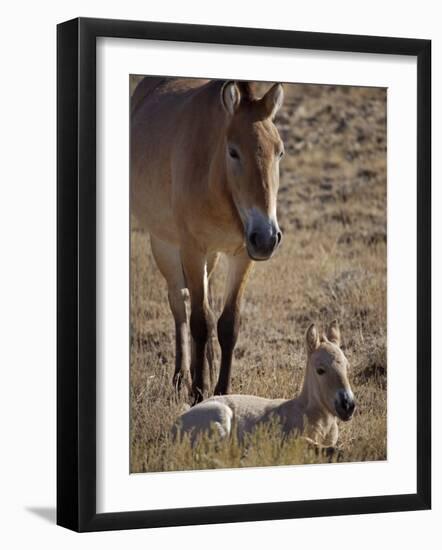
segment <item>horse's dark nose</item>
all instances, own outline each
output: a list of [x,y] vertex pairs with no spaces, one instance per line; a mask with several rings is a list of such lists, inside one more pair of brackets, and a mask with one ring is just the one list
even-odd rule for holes
[[249,235],[247,239],[247,247],[250,257],[255,260],[265,260],[269,258],[280,243],[282,238],[282,234],[280,230],[271,226],[263,229],[254,229]]
[[355,408],[355,402],[352,394],[344,390],[338,392],[338,397],[336,400],[335,405],[336,411],[339,417],[343,420],[349,420],[352,416],[354,412]]
[[250,235],[250,242],[252,246],[256,251],[260,251],[273,250],[276,245],[277,241],[277,236],[272,235],[269,237],[256,231]]
[[352,414],[355,408],[355,402],[347,397],[342,400],[341,405],[344,411],[349,414]]

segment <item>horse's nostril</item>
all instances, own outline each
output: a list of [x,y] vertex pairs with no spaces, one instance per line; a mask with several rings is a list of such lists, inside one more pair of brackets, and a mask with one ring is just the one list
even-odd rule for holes
[[269,232],[263,231],[257,230],[259,231],[252,231],[248,236],[248,242],[252,250],[267,257],[275,250],[279,243],[281,238],[280,232]]
[[251,245],[255,248],[259,247],[258,246],[258,236],[257,232],[254,232],[250,234],[249,240]]

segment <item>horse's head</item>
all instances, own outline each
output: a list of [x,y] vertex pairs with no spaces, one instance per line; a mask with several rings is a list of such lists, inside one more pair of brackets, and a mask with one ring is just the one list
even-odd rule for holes
[[333,321],[329,326],[322,340],[320,340],[315,324],[310,325],[306,333],[306,343],[308,358],[307,367],[306,382],[309,386],[309,392],[314,395],[317,401],[332,414],[345,421],[350,420],[355,409],[355,402],[347,374],[348,362],[340,347],[341,341],[340,331],[337,322]]
[[246,244],[249,256],[255,260],[268,260],[280,243],[282,236],[277,220],[276,205],[279,182],[279,164],[284,152],[283,143],[272,120],[283,102],[283,90],[281,84],[276,84],[260,99],[254,97],[248,83],[228,81],[221,88],[221,102],[227,114],[227,124],[225,144],[225,156],[227,183],[236,208],[243,224]]

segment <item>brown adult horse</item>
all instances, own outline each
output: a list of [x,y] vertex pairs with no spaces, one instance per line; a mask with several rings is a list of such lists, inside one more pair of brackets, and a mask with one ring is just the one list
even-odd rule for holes
[[[260,100],[255,96],[250,83],[227,81],[205,81],[197,79],[159,78],[145,78],[133,93],[131,115],[131,191],[132,209],[141,226],[150,233],[152,251],[159,269],[167,281],[169,301],[176,325],[176,360],[174,382],[178,387],[183,379],[191,387],[197,401],[208,390],[204,366],[208,338],[215,324],[208,298],[208,279],[221,252],[227,255],[229,264],[223,312],[217,324],[218,337],[222,352],[220,374],[215,390],[216,395],[229,393],[232,356],[239,328],[241,299],[252,260],[269,260],[282,239],[276,216],[276,203],[279,180],[279,161],[283,154],[283,144],[272,121],[283,100],[282,86],[276,83]],[[189,314],[186,304],[190,292],[190,331],[194,342],[192,358],[189,349]]]

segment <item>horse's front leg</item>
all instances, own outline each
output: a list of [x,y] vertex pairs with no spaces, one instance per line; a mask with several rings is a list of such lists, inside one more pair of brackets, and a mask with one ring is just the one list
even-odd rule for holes
[[173,384],[176,389],[180,390],[183,382],[190,393],[190,362],[188,296],[181,260],[180,252],[178,248],[167,243],[151,235],[151,248],[157,265],[167,282],[169,303],[175,322],[175,370],[173,378]]
[[208,392],[208,386],[205,365],[206,350],[209,338],[214,325],[214,321],[213,314],[210,308],[208,298],[208,289],[207,264],[206,255],[202,252],[191,242],[181,247],[181,257],[187,285],[190,295],[191,312],[190,317],[190,328],[194,346],[191,370],[193,376],[192,387],[195,402],[201,401]]
[[218,382],[215,389],[215,394],[226,394],[230,392],[231,368],[233,351],[236,343],[240,325],[240,313],[242,297],[248,274],[252,266],[252,262],[245,251],[238,255],[229,257],[229,266],[226,286],[224,308],[217,325],[218,337],[221,349],[221,364]]

